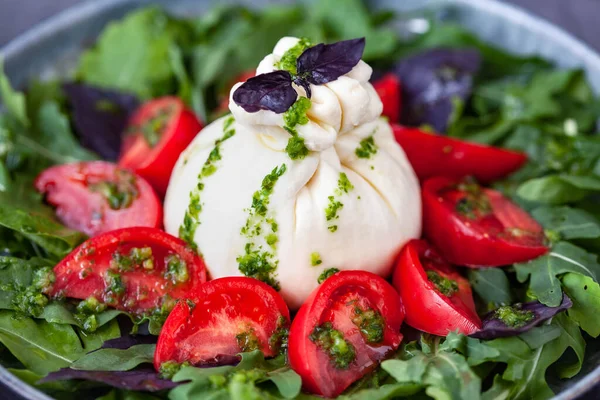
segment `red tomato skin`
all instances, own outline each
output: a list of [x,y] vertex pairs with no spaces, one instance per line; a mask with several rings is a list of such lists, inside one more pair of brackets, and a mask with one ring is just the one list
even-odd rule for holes
[[[189,280],[183,284],[172,287],[164,285],[165,281],[161,276],[153,276],[149,278],[146,273],[138,269],[131,272],[122,272],[123,281],[126,285],[126,298],[139,298],[140,290],[143,286],[148,289],[145,298],[136,302],[135,307],[128,307],[123,304],[117,304],[114,308],[136,313],[158,307],[163,296],[167,294],[173,299],[184,298],[188,292],[202,285],[207,279],[205,266],[203,260],[180,239],[172,236],[157,228],[134,227],[111,231],[90,239],[79,246],[54,267],[56,280],[49,295],[53,297],[66,297],[84,300],[92,295],[101,301],[105,284],[102,275],[110,266],[109,262],[113,254],[120,249],[130,248],[129,244],[152,247],[155,255],[176,254],[186,263],[189,274]],[[157,274],[163,273],[157,268]]]
[[[292,322],[288,342],[288,358],[291,368],[302,377],[303,387],[308,392],[327,397],[335,397],[341,393],[356,380],[373,370],[388,353],[376,352],[376,347],[362,345],[369,350],[369,356],[374,357],[368,365],[356,369],[338,370],[331,366],[328,356],[318,349],[316,344],[308,338],[316,325],[327,322],[328,310],[332,305],[332,298],[336,293],[343,292],[345,287],[354,288],[363,288],[364,292],[378,299],[373,299],[372,304],[384,317],[387,325],[384,340],[392,350],[397,349],[401,342],[402,336],[399,331],[404,317],[404,309],[399,296],[391,285],[382,278],[369,272],[363,271],[347,271],[339,272],[324,281],[309,297],[300,309]],[[356,349],[357,357],[365,354],[365,350]],[[357,342],[347,338],[353,345],[357,346]],[[355,337],[361,336],[359,332]],[[334,328],[339,329],[335,324]]]
[[[419,240],[413,240],[404,247],[398,260],[393,277],[393,284],[399,293],[406,312],[406,324],[425,332],[440,336],[444,336],[453,331],[468,335],[481,329],[481,321],[476,312],[471,289],[469,282],[447,264],[440,268],[432,263],[427,268],[432,269],[444,276],[458,282],[459,291],[455,295],[449,298],[436,290],[434,285],[428,280],[425,269],[421,260],[425,257],[426,252],[432,252],[432,257],[439,257],[425,241]],[[440,259],[440,264],[444,261]]]
[[[57,217],[68,227],[82,232],[91,237],[117,229],[136,226],[157,227],[162,227],[162,205],[154,190],[146,180],[139,176],[135,175],[136,185],[139,195],[128,208],[117,210],[112,210],[100,193],[93,192],[82,182],[90,176],[101,180],[114,177],[118,168],[115,164],[104,161],[91,161],[53,166],[45,170],[36,178],[34,185],[37,191],[45,195],[46,201],[54,207]],[[94,216],[101,215],[101,220]]]
[[202,129],[202,125],[193,112],[187,109],[182,101],[176,97],[163,97],[146,103],[139,108],[130,120],[129,126],[139,126],[150,117],[155,110],[168,105],[173,107],[171,119],[165,128],[158,143],[152,148],[140,132],[127,137],[123,140],[119,162],[120,166],[130,169],[145,178],[162,198],[166,192],[170,178],[171,172],[180,155]]
[[484,231],[475,229],[472,223],[463,221],[450,205],[439,195],[442,190],[457,184],[454,180],[442,177],[428,179],[422,186],[423,218],[423,229],[424,235],[439,251],[444,258],[452,264],[470,267],[493,267],[528,261],[546,253],[548,249],[543,243],[543,228],[528,214],[498,192],[490,189],[483,189],[484,193],[490,198],[494,213],[501,223],[514,223],[517,217],[520,221],[520,226],[511,226],[517,228],[525,228],[538,235],[539,239],[536,243],[528,244],[520,243],[489,235]]
[[226,89],[223,93],[222,98],[219,105],[215,111],[215,116],[220,116],[229,112],[230,92],[233,86],[239,82],[245,82],[249,79],[255,76],[255,71],[250,69],[249,71],[245,71],[240,74],[233,79],[229,84]]
[[378,94],[383,104],[383,110],[382,115],[388,117],[389,123],[396,123],[399,121],[401,109],[401,84],[398,78],[393,74],[388,74],[372,84]]
[[[214,355],[224,356],[226,361],[233,360],[240,351],[236,343],[235,331],[230,330],[252,320],[255,331],[263,330],[264,335],[257,334],[260,344],[260,349],[268,358],[277,355],[277,350],[270,346],[268,339],[279,326],[279,320],[282,316],[286,322],[283,328],[288,328],[290,320],[289,310],[283,298],[270,286],[253,278],[243,277],[227,277],[212,280],[188,293],[188,298],[196,304],[193,308],[185,301],[180,301],[171,312],[160,333],[154,358],[154,366],[158,372],[162,363],[169,361],[184,362],[196,357],[192,365],[214,365],[219,363],[219,359]],[[194,333],[197,344],[186,341],[185,333]],[[217,325],[213,325],[211,331],[211,320],[212,316],[217,316]],[[198,357],[198,353],[213,353],[208,358]],[[218,318],[221,312],[227,314],[228,318]]]
[[395,137],[404,150],[419,179],[423,181],[434,176],[442,176],[455,179],[459,179],[468,176],[474,176],[479,182],[486,183],[494,182],[507,176],[521,168],[528,161],[525,153],[472,143],[441,135],[424,132],[418,129],[405,127],[398,125],[392,125]]

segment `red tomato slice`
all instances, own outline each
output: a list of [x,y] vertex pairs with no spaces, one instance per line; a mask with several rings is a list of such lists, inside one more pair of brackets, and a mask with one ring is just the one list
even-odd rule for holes
[[54,268],[56,279],[51,292],[51,296],[85,299],[92,297],[104,304],[137,314],[146,314],[161,307],[174,306],[174,300],[183,298],[206,281],[206,269],[202,259],[181,240],[155,228],[135,227],[112,231],[89,239],[73,251]]
[[441,135],[425,132],[418,129],[404,127],[397,125],[393,125],[395,137],[404,150],[419,179],[423,181],[431,177],[440,176],[456,179],[460,179],[466,176],[473,176],[482,183],[489,183],[505,177],[522,167],[527,160],[527,155],[524,153],[472,143]]
[[158,371],[164,362],[187,363],[194,365],[218,364],[224,360],[229,360],[239,353],[259,349],[268,357],[277,355],[286,337],[290,321],[289,309],[283,299],[273,288],[258,280],[246,277],[228,277],[213,280],[188,293],[189,302],[179,302],[166,320],[159,337],[153,363]]
[[403,336],[399,332],[404,316],[404,310],[398,295],[392,286],[379,276],[366,271],[341,271],[325,280],[311,295],[300,309],[293,321],[288,342],[290,367],[302,377],[304,388],[312,393],[329,397],[336,397],[358,379],[371,371],[400,345]]
[[453,331],[457,331],[466,335],[473,333],[481,328],[481,322],[476,312],[471,289],[469,282],[439,256],[437,252],[426,242],[421,240],[413,240],[403,248],[393,276],[393,284],[399,292],[406,314],[406,324],[425,332],[440,336],[444,336]]
[[186,109],[183,102],[175,97],[164,97],[147,102],[138,109],[131,119],[122,145],[120,158],[118,162],[120,166],[131,169],[149,181],[160,196],[165,196],[172,170],[179,156],[203,127],[192,111]]
[[499,266],[531,260],[547,252],[548,248],[544,244],[543,228],[526,212],[495,190],[487,189],[466,181],[458,182],[447,178],[439,177],[426,180],[422,190],[424,235],[438,248],[444,258],[453,264],[469,266]]
[[67,226],[93,236],[116,229],[135,226],[160,227],[162,223],[162,207],[159,199],[147,181],[131,172],[106,161],[94,161],[55,166],[47,169],[38,176],[35,182],[36,189],[45,196],[47,202],[56,207],[57,217]]
[[401,108],[401,85],[399,79],[393,74],[388,74],[379,80],[373,83],[373,86],[378,94],[383,104],[383,110],[382,115],[388,117],[390,123],[396,123],[399,121]]

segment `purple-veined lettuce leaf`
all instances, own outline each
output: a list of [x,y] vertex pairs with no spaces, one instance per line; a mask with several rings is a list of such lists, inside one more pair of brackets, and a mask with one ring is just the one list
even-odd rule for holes
[[361,38],[342,41],[330,44],[319,44],[305,50],[297,59],[297,66],[298,76],[302,79],[310,83],[317,85],[321,85],[335,80],[349,72],[356,66],[361,59],[365,48],[365,37]]
[[72,108],[74,125],[83,146],[97,153],[105,159],[112,161],[117,160],[120,150],[122,136],[126,128],[129,118],[139,105],[138,99],[133,95],[76,83],[67,83],[62,86]]
[[557,314],[570,308],[573,304],[571,300],[568,296],[564,295],[561,304],[557,307],[549,307],[537,301],[522,304],[520,309],[524,311],[530,311],[534,314],[534,318],[522,326],[516,327],[507,326],[504,322],[497,318],[496,311],[489,312],[483,319],[483,326],[481,330],[470,335],[472,337],[480,339],[491,339],[503,337],[515,336],[526,332],[543,322],[553,317]]
[[412,126],[417,126],[425,124],[430,125],[438,132],[444,133],[454,108],[453,99],[458,98],[464,100],[471,95],[473,84],[473,77],[478,71],[482,62],[480,53],[473,49],[452,49],[440,48],[426,51],[404,59],[398,62],[393,70],[401,81],[403,105],[401,119],[401,123]]
[[103,343],[101,349],[119,349],[124,350],[136,345],[143,344],[156,344],[158,337],[151,335],[125,335],[118,338],[108,340]]
[[116,388],[137,391],[146,391],[153,392],[173,388],[180,384],[160,378],[159,374],[153,368],[141,368],[130,371],[94,371],[76,370],[68,368],[63,368],[58,371],[50,373],[39,381],[40,384],[50,382],[75,379],[78,380],[87,380],[102,383]]
[[234,102],[248,112],[253,113],[262,110],[270,110],[279,114],[285,112],[293,105],[297,98],[297,93],[293,87],[291,74],[287,71],[279,70],[251,78],[237,88],[233,95]]

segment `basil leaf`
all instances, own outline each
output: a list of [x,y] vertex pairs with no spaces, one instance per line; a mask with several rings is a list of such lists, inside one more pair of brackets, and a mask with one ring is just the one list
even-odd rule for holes
[[234,102],[248,112],[253,113],[262,110],[269,110],[279,114],[285,112],[293,105],[297,98],[297,93],[292,86],[292,79],[290,73],[286,71],[275,71],[270,73],[258,75],[249,79],[236,89],[233,95]]
[[501,305],[505,305],[513,303],[514,296],[511,291],[510,283],[504,271],[499,268],[484,268],[480,269],[470,269],[468,272],[468,277],[472,287],[476,294],[484,301],[486,305],[491,305],[494,307]]
[[310,83],[317,85],[321,85],[335,80],[349,72],[356,66],[361,59],[365,48],[365,38],[359,38],[342,41],[330,44],[319,44],[305,50],[297,59],[297,71],[300,78]]
[[519,263],[514,265],[519,282],[525,282],[529,279],[529,292],[542,303],[550,307],[556,307],[561,303],[562,297],[561,285],[557,276],[563,274],[570,272],[579,273],[597,280],[600,275],[600,266],[597,261],[597,256],[587,252],[581,248],[567,242],[559,242],[553,247],[549,253],[536,259],[526,263]]

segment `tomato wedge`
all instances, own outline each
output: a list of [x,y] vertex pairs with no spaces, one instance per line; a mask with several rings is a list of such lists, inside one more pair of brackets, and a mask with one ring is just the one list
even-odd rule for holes
[[202,259],[181,240],[155,228],[136,227],[111,231],[88,240],[73,251],[54,268],[56,279],[51,291],[50,296],[83,299],[94,298],[94,301],[139,315],[147,315],[166,308],[168,312],[175,304],[175,300],[183,298],[206,281],[206,269]]
[[373,86],[378,94],[383,104],[383,110],[382,115],[388,117],[390,123],[396,123],[399,121],[401,109],[401,85],[399,79],[393,74],[388,74],[379,80],[373,83]]
[[251,78],[255,76],[255,70],[249,70],[243,72],[238,75],[228,83],[225,89],[220,97],[219,105],[214,112],[214,117],[219,117],[229,112],[229,108],[230,92],[233,86],[239,82],[244,82]]
[[422,190],[424,234],[430,241],[450,263],[467,266],[499,266],[531,260],[547,252],[548,248],[544,245],[544,235],[543,228],[526,212],[495,190],[483,188],[471,181],[457,181],[447,178],[440,177],[427,180],[424,184]]
[[122,146],[119,161],[120,166],[131,169],[149,181],[160,196],[165,196],[172,170],[180,154],[189,144],[203,127],[192,111],[187,109],[182,101],[175,97],[164,97],[147,102],[141,106],[131,118]]
[[400,345],[402,337],[399,331],[405,315],[400,298],[392,286],[379,276],[365,271],[342,271],[333,275],[323,282],[311,295],[300,309],[292,323],[288,343],[289,351],[288,355],[291,368],[302,377],[304,388],[312,393],[328,397],[336,397],[358,379],[371,371]]
[[406,311],[406,324],[425,332],[440,336],[446,336],[449,332],[456,331],[468,335],[482,328],[481,321],[476,312],[471,288],[469,282],[444,260],[439,255],[428,243],[422,240],[413,240],[403,248],[393,276],[393,284],[399,293]]
[[239,353],[260,349],[268,358],[279,353],[287,335],[290,319],[289,311],[283,299],[273,288],[258,280],[246,277],[227,277],[213,280],[188,293],[189,301],[179,302],[166,320],[159,337],[153,363],[159,372],[165,363],[176,364],[187,362],[195,366],[217,364],[230,360]]
[[93,236],[116,229],[135,226],[160,227],[162,223],[162,207],[160,201],[150,185],[141,177],[112,163],[103,161],[92,161],[60,165],[48,168],[37,177],[34,184],[37,190],[44,195],[47,202],[56,207],[57,217],[67,226]]
[[442,176],[456,179],[460,179],[466,176],[474,176],[479,182],[489,183],[505,177],[522,167],[528,159],[526,153],[472,143],[449,137],[416,129],[393,125],[393,130],[397,141],[403,148],[418,177],[422,181],[435,176]]

